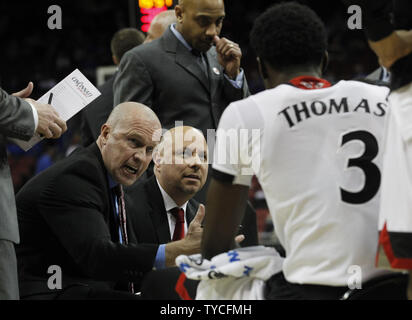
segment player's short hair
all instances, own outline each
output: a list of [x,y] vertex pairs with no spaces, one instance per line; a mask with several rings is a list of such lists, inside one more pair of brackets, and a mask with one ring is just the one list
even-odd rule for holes
[[111,41],[111,51],[114,56],[120,61],[123,55],[128,51],[136,46],[142,44],[145,39],[145,35],[140,31],[134,28],[125,28],[116,32],[113,37]]
[[283,70],[293,66],[304,66],[313,65],[317,66],[321,63],[324,53],[327,48],[327,37],[325,28],[323,23],[316,13],[308,7],[294,2],[287,2],[274,5],[261,14],[256,20],[250,34],[250,41],[253,48],[258,56],[277,70]]

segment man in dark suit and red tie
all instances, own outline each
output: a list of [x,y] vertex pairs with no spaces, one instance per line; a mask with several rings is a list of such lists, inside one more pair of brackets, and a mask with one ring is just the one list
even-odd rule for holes
[[[199,204],[193,197],[203,186],[206,180],[208,167],[207,143],[201,132],[193,127],[184,126],[171,129],[164,134],[162,140],[156,148],[153,155],[154,165],[154,175],[149,178],[126,189],[126,209],[133,222],[137,243],[156,243],[161,244],[155,264],[159,268],[165,268],[165,262],[164,248],[165,244],[183,238],[191,231],[190,224],[195,217]],[[204,217],[199,217],[200,223]]]
[[[203,216],[195,215],[200,203],[193,198],[204,185],[207,177],[209,156],[207,143],[201,131],[188,125],[173,128],[166,132],[153,154],[154,168],[154,175],[143,182],[139,182],[126,190],[126,208],[133,223],[133,227],[138,243],[160,243],[155,262],[156,270],[161,268],[162,272],[155,271],[148,273],[143,281],[142,295],[143,299],[180,299],[173,285],[181,274],[177,267],[164,269],[166,265],[172,265],[173,261],[167,262],[163,251],[166,244],[189,236],[201,236],[202,231],[192,235],[193,224],[197,225],[203,223]],[[257,229],[255,212],[250,207],[245,212],[244,227],[239,231],[243,234],[238,236],[237,240],[242,246],[244,238],[245,245],[258,245]],[[191,293],[195,292],[198,282],[185,279],[185,285]],[[165,282],[172,284],[167,286]]]
[[[153,153],[154,167],[154,175],[125,189],[126,209],[133,223],[134,232],[138,243],[152,243],[165,244],[176,239],[176,223],[178,219],[172,211],[177,207],[183,210],[184,214],[183,236],[187,234],[188,228],[199,207],[199,202],[193,198],[204,186],[207,175],[209,158],[207,144],[200,130],[187,126],[171,128],[163,136],[162,140]],[[258,245],[256,215],[252,207],[248,207],[245,212],[245,216],[240,232],[245,236],[245,240],[241,242],[242,246]],[[164,266],[163,260],[159,259],[159,265]]]

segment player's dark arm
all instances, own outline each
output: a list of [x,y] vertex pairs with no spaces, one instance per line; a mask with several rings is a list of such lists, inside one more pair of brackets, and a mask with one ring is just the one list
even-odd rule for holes
[[[246,186],[232,184],[233,177],[228,175],[222,174],[218,178],[215,171],[209,187],[206,204],[206,211],[204,223],[204,228],[201,247],[203,257],[209,259],[220,253],[227,251],[235,247],[234,239],[238,231],[238,227],[243,217],[247,201],[249,188]],[[227,178],[222,178],[222,176],[227,176]]]

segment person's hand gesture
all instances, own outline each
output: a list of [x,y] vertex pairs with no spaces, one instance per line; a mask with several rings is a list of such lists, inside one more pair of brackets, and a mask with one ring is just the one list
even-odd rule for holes
[[21,98],[28,98],[31,94],[33,90],[33,83],[31,82],[29,82],[27,86],[27,87],[20,91],[12,94],[14,96]]
[[57,139],[67,130],[67,126],[65,121],[61,119],[59,115],[51,105],[47,104],[43,104],[36,101],[32,99],[28,98],[31,94],[33,90],[33,83],[29,82],[26,88],[18,92],[12,94],[13,96],[24,99],[32,105],[36,109],[38,116],[38,125],[36,131],[38,134],[47,138],[53,138]]
[[204,218],[205,214],[205,206],[202,204],[200,204],[197,212],[194,218],[189,225],[185,239],[189,241],[193,244],[200,249],[200,244],[202,236],[203,230],[202,222]]
[[225,38],[220,38],[216,35],[213,40],[213,41],[216,46],[216,50],[218,55],[218,61],[220,65],[224,68],[225,72],[229,78],[234,80],[240,71],[240,63],[242,55],[241,49],[238,44],[229,40]]
[[405,31],[399,30],[394,32],[388,36],[378,41],[369,41],[369,45],[378,57],[379,63],[382,67],[383,66],[388,69],[393,65],[396,61],[412,52],[412,31]]

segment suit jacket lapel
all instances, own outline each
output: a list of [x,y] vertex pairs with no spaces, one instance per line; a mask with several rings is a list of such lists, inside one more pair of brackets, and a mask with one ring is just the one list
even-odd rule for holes
[[103,174],[105,182],[105,188],[107,193],[107,197],[109,204],[109,211],[104,213],[104,218],[109,227],[112,241],[117,242],[119,241],[119,235],[118,230],[119,226],[115,218],[115,209],[114,198],[108,182],[107,175],[107,171],[102,158],[100,150],[95,142],[91,144],[91,145],[87,147],[96,157],[99,161]]
[[168,27],[163,36],[163,41],[165,48],[166,52],[174,53],[176,57],[175,59],[176,63],[193,75],[196,78],[200,81],[207,91],[209,91],[209,81],[205,73],[202,69],[195,57],[175,36]]
[[223,76],[223,70],[222,66],[218,63],[216,50],[213,48],[206,53],[206,55],[208,63],[208,73],[209,77],[210,89],[211,101],[213,101],[213,97],[215,97],[221,77]]
[[150,204],[151,204],[152,208],[151,216],[156,233],[160,244],[170,242],[171,237],[170,233],[168,220],[166,211],[161,193],[156,181],[155,176],[152,176],[147,182],[146,186]]

